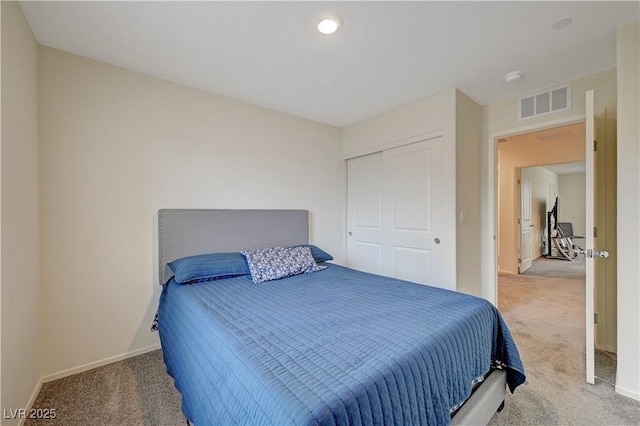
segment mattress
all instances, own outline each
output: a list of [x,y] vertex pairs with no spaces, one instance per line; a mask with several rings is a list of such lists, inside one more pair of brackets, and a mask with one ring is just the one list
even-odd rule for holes
[[158,312],[158,325],[167,370],[181,394],[184,415],[196,425],[225,424],[322,424],[449,424],[451,411],[470,395],[473,383],[497,365],[507,370],[507,384],[512,391],[525,380],[524,370],[515,343],[499,312],[488,301],[473,296],[356,271],[329,263],[326,270],[258,284],[244,276],[181,286],[172,280],[164,287]]

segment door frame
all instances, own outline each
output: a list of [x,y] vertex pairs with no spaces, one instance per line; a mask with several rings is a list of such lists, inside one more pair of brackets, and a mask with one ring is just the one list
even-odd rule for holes
[[497,221],[498,213],[498,182],[497,178],[498,170],[498,139],[524,133],[528,133],[585,121],[587,115],[575,116],[528,125],[497,132],[490,132],[489,137],[488,176],[487,212],[488,211],[487,226],[482,226],[481,266],[482,273],[481,284],[481,295],[498,307],[498,261],[497,257],[498,225]]

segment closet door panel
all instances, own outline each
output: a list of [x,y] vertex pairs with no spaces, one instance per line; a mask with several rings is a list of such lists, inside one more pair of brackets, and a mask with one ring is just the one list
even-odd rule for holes
[[432,282],[431,270],[432,272],[431,250],[427,250],[395,246],[392,249],[392,263],[391,267],[394,272],[393,276],[397,278],[409,281],[416,282],[423,284],[428,284]]
[[441,237],[442,219],[443,196],[455,197],[455,191],[444,192],[443,137],[431,139],[348,160],[348,265],[353,268],[425,284],[438,286],[439,277],[443,277]]
[[382,201],[382,153],[376,153],[348,160],[347,170],[348,176],[348,265],[355,269],[379,274],[383,272],[382,265]]
[[388,275],[421,283],[437,285],[433,280],[433,269],[438,264],[433,260],[439,254],[438,245],[435,241],[437,228],[439,224],[438,204],[441,192],[440,175],[442,164],[442,138],[436,138],[388,150],[383,152],[383,179],[384,191],[383,228],[384,240],[389,248],[389,261],[383,264]]

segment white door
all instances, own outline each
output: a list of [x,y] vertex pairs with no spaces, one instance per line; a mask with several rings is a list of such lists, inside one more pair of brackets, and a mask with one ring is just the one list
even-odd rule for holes
[[530,268],[532,264],[531,249],[532,231],[533,225],[531,219],[531,179],[526,170],[521,169],[521,177],[518,179],[520,191],[519,215],[520,233],[519,256],[519,273],[523,273]]
[[608,256],[607,252],[599,252],[595,250],[595,237],[594,233],[595,219],[595,164],[594,145],[595,141],[594,98],[594,90],[586,91],[586,137],[585,142],[586,176],[585,189],[586,193],[585,202],[585,253],[586,258],[585,279],[586,352],[586,379],[588,383],[595,384],[595,360],[594,309],[595,269],[595,258],[601,256]]
[[585,311],[586,335],[586,379],[588,383],[595,384],[595,340],[594,313],[596,268],[595,261],[601,262],[610,255],[607,251],[596,249],[598,242],[594,231],[595,227],[596,195],[597,169],[595,159],[596,152],[595,147],[594,90],[586,91],[586,138],[585,142],[586,158],[586,180],[585,185],[586,189],[585,206],[586,210],[585,215],[585,249],[583,254],[586,256],[585,291],[586,306]]
[[347,172],[348,176],[348,234],[347,257],[348,265],[355,269],[378,274],[382,273],[382,243],[383,239],[382,232],[382,152],[372,154],[348,160]]
[[441,176],[442,160],[442,137],[383,151],[384,183],[383,226],[385,238],[383,257],[383,274],[423,284],[435,284],[434,268],[438,263],[438,247],[441,242],[438,232],[441,228],[441,208],[439,204],[443,188]]
[[349,266],[355,269],[381,274],[424,284],[438,285],[443,272],[438,269],[442,263],[440,245],[442,236],[437,233],[442,227],[441,201],[444,194],[442,173],[443,139],[439,137],[348,160],[348,252],[347,257]]

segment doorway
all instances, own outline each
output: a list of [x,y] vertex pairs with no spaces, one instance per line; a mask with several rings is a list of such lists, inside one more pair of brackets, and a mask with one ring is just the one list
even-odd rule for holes
[[[584,168],[585,125],[583,121],[570,124],[502,137],[496,140],[497,157],[497,235],[498,277],[497,284],[499,308],[512,310],[520,303],[529,303],[552,307],[558,298],[566,298],[567,303],[559,306],[562,312],[534,312],[533,317],[520,318],[516,321],[535,321],[535,316],[559,318],[565,315],[576,320],[576,327],[561,325],[576,336],[562,336],[562,326],[552,334],[558,342],[577,341],[584,347],[584,272],[583,261],[551,260],[544,256],[547,249],[546,236],[546,212],[550,211],[556,194],[561,202],[559,222],[570,222],[574,227],[574,234],[579,236],[584,222],[575,212],[584,210],[584,201],[580,202],[575,185],[576,180],[585,180],[579,175]],[[597,318],[595,338],[597,379],[615,384],[615,341],[612,337],[617,313],[611,297],[615,292],[615,279],[606,279],[611,275],[602,264],[596,271],[598,278],[595,293],[595,307]],[[605,222],[615,217],[603,211],[597,218],[598,228],[609,234],[611,227]],[[608,165],[605,153],[598,153],[596,166],[602,173]],[[601,194],[615,192],[615,186],[598,182],[596,191]],[[531,201],[522,203],[522,186],[532,193]],[[529,293],[526,285],[535,278],[536,291]],[[521,293],[519,298],[505,292],[514,289]],[[524,263],[529,253],[532,263],[532,270]],[[526,205],[531,207],[530,215],[522,215]],[[538,301],[528,300],[534,294]],[[544,175],[557,177],[545,180]],[[562,191],[561,179],[566,185]],[[576,312],[570,313],[573,304]],[[544,287],[550,291],[539,292]]]

